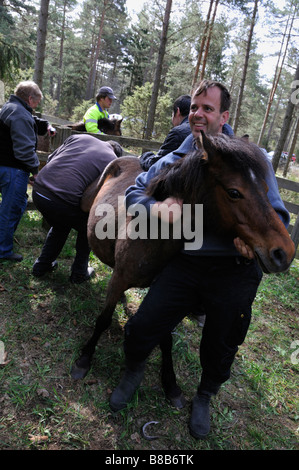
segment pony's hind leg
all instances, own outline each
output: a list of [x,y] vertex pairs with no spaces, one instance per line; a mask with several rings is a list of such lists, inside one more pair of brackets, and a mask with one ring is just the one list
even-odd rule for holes
[[167,398],[171,403],[174,406],[179,409],[184,407],[186,403],[186,400],[182,393],[181,388],[177,385],[176,378],[173,366],[172,353],[172,338],[171,333],[164,338],[160,343],[160,348],[162,353],[162,357],[161,378],[163,389]]

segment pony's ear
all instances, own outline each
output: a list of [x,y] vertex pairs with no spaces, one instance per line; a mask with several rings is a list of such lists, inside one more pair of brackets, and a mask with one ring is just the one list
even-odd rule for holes
[[202,155],[201,159],[204,160],[208,161],[209,158],[208,153],[205,147],[205,135],[203,131],[201,131],[197,139],[197,144],[198,148],[202,150]]

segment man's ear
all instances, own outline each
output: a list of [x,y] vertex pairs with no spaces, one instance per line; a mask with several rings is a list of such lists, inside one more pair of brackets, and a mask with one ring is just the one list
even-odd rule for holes
[[224,111],[222,114],[221,120],[221,124],[222,126],[228,121],[229,117],[229,111],[227,110],[228,111]]

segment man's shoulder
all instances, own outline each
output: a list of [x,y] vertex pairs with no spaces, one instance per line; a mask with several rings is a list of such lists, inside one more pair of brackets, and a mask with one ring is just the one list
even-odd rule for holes
[[98,108],[96,104],[92,105],[90,108],[89,107],[85,113],[85,116],[96,112],[100,113],[99,112]]
[[183,123],[178,126],[177,127],[177,131],[180,136],[186,138],[190,133],[191,135],[191,129],[188,121]]
[[180,146],[175,152],[175,153],[180,155],[188,152],[192,149],[193,145],[194,138],[191,132],[190,134],[188,134]]
[[182,129],[186,129],[190,130],[191,133],[191,130],[188,118],[185,118],[177,128]]
[[101,148],[101,144],[105,144],[105,142],[103,142],[91,135],[82,133],[83,134],[74,134],[70,136],[65,140],[64,145],[66,147],[82,147],[82,149],[91,148],[96,149]]
[[28,120],[33,121],[33,117],[29,110],[28,111],[22,102],[15,97],[13,96],[14,97],[10,97],[10,100],[4,104],[0,112],[0,118],[5,120],[8,121],[14,121],[17,119]]
[[27,103],[16,95],[11,95],[9,100],[8,103],[9,106],[14,109],[18,112],[23,113],[26,115],[32,116],[31,109]]
[[153,169],[153,173],[158,173],[166,166],[170,165],[175,162],[181,158],[181,155],[174,151],[162,157],[155,163],[151,166],[148,172],[150,175],[150,170]]

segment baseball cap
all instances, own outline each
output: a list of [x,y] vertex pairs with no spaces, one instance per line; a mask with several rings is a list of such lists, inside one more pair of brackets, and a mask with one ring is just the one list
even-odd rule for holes
[[105,95],[112,99],[117,99],[114,95],[112,88],[105,86],[104,86],[100,88],[98,92],[98,95]]

